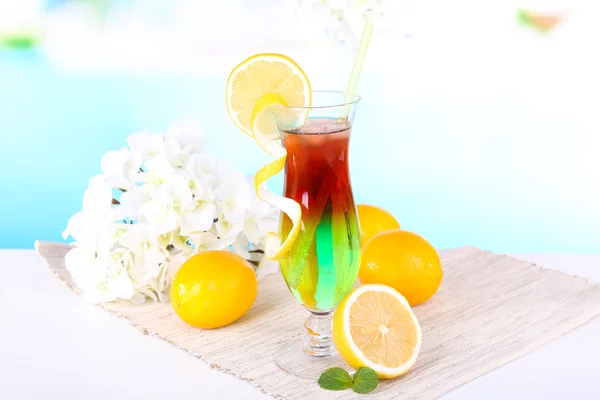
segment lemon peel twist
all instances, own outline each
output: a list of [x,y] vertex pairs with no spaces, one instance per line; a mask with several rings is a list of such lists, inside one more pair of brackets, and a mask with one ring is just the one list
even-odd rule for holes
[[[261,148],[274,159],[255,174],[254,187],[258,197],[286,214],[292,222],[292,227],[286,238],[282,238],[277,232],[270,232],[267,236],[264,255],[271,260],[278,260],[291,250],[301,232],[302,226],[302,210],[300,204],[292,199],[274,194],[266,188],[266,181],[281,172],[285,167],[288,152],[279,142],[279,136],[274,114],[278,115],[277,119],[287,130],[300,128],[306,119],[312,100],[312,91],[307,77],[303,70],[290,58],[281,54],[264,53],[251,56],[239,64],[232,70],[227,82],[226,99],[228,113],[237,127],[247,135],[252,137]],[[291,286],[295,287],[300,282],[304,261],[297,261],[297,271],[292,272]],[[295,107],[288,108],[288,104]]]
[[293,226],[285,239],[281,238],[279,234],[270,231],[267,237],[265,256],[272,260],[278,260],[290,250],[300,232],[302,212],[301,207],[295,200],[274,194],[266,188],[266,181],[279,173],[284,169],[288,151],[280,144],[263,133],[257,126],[260,119],[272,113],[276,109],[287,105],[281,96],[269,92],[258,101],[251,118],[252,136],[260,147],[275,159],[259,170],[254,176],[254,186],[257,196],[262,200],[270,204],[286,214],[292,222]]

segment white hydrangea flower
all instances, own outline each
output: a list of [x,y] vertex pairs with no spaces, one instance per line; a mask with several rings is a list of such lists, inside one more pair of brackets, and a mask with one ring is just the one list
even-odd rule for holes
[[91,179],[88,187],[84,193],[82,204],[82,210],[71,217],[66,228],[63,232],[63,239],[71,236],[78,242],[96,244],[100,236],[109,231],[114,222],[114,212],[112,206],[112,189],[107,183],[95,177]]
[[131,190],[134,186],[133,181],[141,166],[142,159],[138,154],[130,152],[126,148],[116,151],[110,151],[103,156],[101,162],[101,169],[109,184],[113,187],[127,190]]
[[139,154],[144,159],[150,159],[163,151],[165,142],[162,135],[148,133],[148,132],[143,131],[130,135],[127,139],[127,143],[129,147],[134,154]]
[[244,175],[239,172],[232,169],[227,166],[222,166],[217,176],[219,183],[214,192],[217,198],[217,203],[223,215],[223,219],[229,223],[234,224],[243,220],[247,213],[251,205],[252,197],[251,189]]
[[171,180],[173,175],[177,176],[182,174],[174,168],[170,160],[164,151],[161,152],[152,157],[147,159],[144,161],[143,170],[136,175],[136,180],[143,183],[147,183],[153,186],[159,186],[166,182]]
[[183,213],[180,220],[180,230],[182,235],[191,235],[200,233],[209,230],[213,225],[217,215],[217,207],[214,203],[205,201],[198,201],[189,206]]
[[215,158],[209,154],[205,153],[200,154],[192,154],[187,160],[185,167],[185,172],[189,180],[189,186],[196,199],[210,202],[214,201],[216,197],[214,191],[215,188],[218,184],[217,180],[215,176],[218,171],[217,162]]
[[113,301],[119,299],[128,299],[132,297],[133,293],[133,288],[132,281],[127,270],[127,265],[131,262],[130,253],[121,248],[111,251],[104,249],[99,249],[95,252],[88,248],[77,247],[69,251],[65,258],[65,265],[70,272],[74,280],[83,291],[86,298],[93,303]]
[[256,253],[251,252],[251,244],[248,240],[247,235],[239,235],[236,241],[232,244],[232,248],[235,253],[245,259],[252,262],[258,262],[260,257],[257,257]]
[[119,237],[119,243],[131,252],[135,261],[130,267],[129,273],[132,279],[136,282],[144,282],[150,279],[158,277],[160,272],[159,266],[166,261],[168,254],[166,247],[161,246],[158,236],[152,233],[151,227],[140,223],[133,226]]
[[165,139],[167,143],[171,143],[174,145],[170,148],[175,152],[172,155],[176,161],[180,161],[180,165],[185,165],[185,158],[193,154],[199,154],[203,152],[205,144],[204,136],[202,127],[198,121],[194,120],[186,120],[171,126],[165,133]]
[[181,266],[190,257],[183,253],[179,253],[171,257],[165,267],[166,272],[171,281],[175,276],[175,275]]
[[278,261],[269,260],[265,257],[261,257],[257,268],[256,269],[257,279],[260,280],[269,275],[279,272],[280,266]]
[[218,232],[214,228],[209,231],[198,235],[194,235],[190,236],[190,242],[194,247],[197,252],[212,250],[220,250],[225,249],[232,245],[236,241],[238,237],[237,235],[224,236],[220,236]]
[[128,148],[107,152],[101,160],[102,174],[91,178],[83,197],[82,209],[71,217],[63,234],[64,238],[72,237],[75,245],[66,256],[65,263],[78,287],[82,289],[87,299],[93,302],[128,301],[138,304],[148,300],[163,301],[168,297],[169,287],[179,267],[192,255],[206,250],[231,250],[253,263],[259,277],[278,271],[277,262],[265,262],[264,249],[266,234],[277,229],[278,212],[256,197],[249,183],[242,174],[204,152],[204,135],[199,124],[189,121],[170,127],[164,135],[137,132],[127,139]]
[[122,220],[127,219],[133,221],[137,221],[140,216],[140,211],[142,206],[152,199],[149,185],[143,185],[141,186],[137,186],[130,190],[123,193],[120,198],[120,204],[116,211],[116,220]]
[[166,181],[159,186],[155,187],[151,194],[151,199],[141,206],[140,211],[140,220],[148,225],[155,233],[162,234],[169,232],[179,227],[180,221],[183,215],[184,211],[191,207],[193,202],[193,197],[187,181],[182,174],[178,174],[172,173]]
[[277,232],[279,221],[279,212],[267,203],[255,197],[251,207],[252,212],[247,214],[246,218],[244,221],[244,231],[250,243],[259,246],[265,239],[270,232]]

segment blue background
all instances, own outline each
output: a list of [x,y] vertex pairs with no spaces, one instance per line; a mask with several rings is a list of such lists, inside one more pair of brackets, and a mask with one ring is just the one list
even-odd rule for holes
[[[468,244],[499,252],[600,251],[600,228],[590,208],[580,207],[577,193],[564,193],[560,188],[561,180],[566,184],[569,176],[560,178],[551,186],[524,177],[509,161],[519,148],[519,138],[503,134],[527,127],[561,135],[565,127],[526,115],[510,97],[499,96],[493,103],[446,101],[445,94],[424,99],[396,96],[397,102],[383,100],[379,94],[386,86],[385,79],[367,73],[360,91],[364,99],[358,112],[351,147],[352,180],[357,202],[380,205],[394,213],[403,227],[421,234],[438,247],[444,248]],[[82,195],[90,177],[100,172],[100,158],[106,151],[124,146],[126,135],[141,130],[161,132],[179,118],[196,117],[203,123],[211,152],[245,173],[253,173],[269,159],[233,126],[226,111],[223,98],[227,72],[191,77],[183,74],[114,72],[110,73],[72,74],[57,69],[34,51],[0,52],[0,233],[0,248],[31,248],[36,239],[62,241],[61,233],[71,215],[80,209]],[[486,156],[473,163],[461,163],[454,137],[467,130],[493,135]],[[270,185],[273,190],[281,190],[280,176]],[[338,85],[329,89],[344,89]]]

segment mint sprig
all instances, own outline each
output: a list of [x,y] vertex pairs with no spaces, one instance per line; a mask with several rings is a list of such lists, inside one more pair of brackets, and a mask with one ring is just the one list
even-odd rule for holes
[[344,390],[350,388],[353,384],[353,380],[349,373],[345,369],[338,367],[334,367],[336,368],[331,368],[322,373],[318,381],[319,385],[323,388],[329,390]]
[[345,390],[351,388],[357,393],[364,394],[371,392],[377,387],[379,379],[376,373],[373,369],[366,367],[360,367],[355,374],[351,377],[349,373],[343,368],[335,367],[336,368],[331,368],[322,373],[318,381],[321,388],[328,390]]

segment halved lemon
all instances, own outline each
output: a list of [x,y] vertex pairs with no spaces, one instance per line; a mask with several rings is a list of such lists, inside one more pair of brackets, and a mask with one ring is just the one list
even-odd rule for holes
[[268,259],[277,260],[290,250],[300,231],[302,213],[300,205],[294,200],[277,195],[267,190],[265,182],[283,170],[287,154],[286,149],[277,142],[279,138],[273,116],[277,109],[290,115],[283,115],[285,119],[302,123],[302,111],[296,112],[285,111],[282,106],[307,107],[311,106],[312,94],[309,81],[302,69],[289,57],[279,54],[258,54],[248,58],[234,68],[228,79],[226,93],[227,109],[234,123],[245,133],[254,138],[261,148],[276,159],[257,172],[254,179],[254,184],[257,196],[285,213],[293,221],[293,226],[287,237],[283,239],[275,232],[270,233],[266,244],[265,255]]
[[335,312],[333,326],[333,338],[336,346],[341,355],[350,366],[356,369],[362,366],[372,368],[380,378],[393,378],[404,374],[410,370],[416,361],[421,347],[422,333],[418,321],[406,299],[398,292],[392,288],[381,284],[365,284],[352,291],[340,305]]

